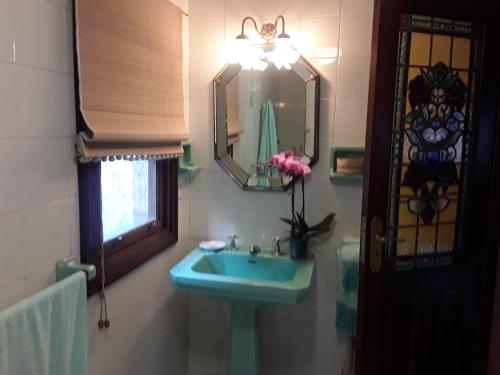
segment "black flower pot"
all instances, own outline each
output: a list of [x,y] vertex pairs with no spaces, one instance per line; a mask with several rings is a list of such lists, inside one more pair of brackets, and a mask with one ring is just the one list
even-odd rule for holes
[[308,239],[306,238],[290,238],[290,255],[292,259],[303,259],[307,257]]

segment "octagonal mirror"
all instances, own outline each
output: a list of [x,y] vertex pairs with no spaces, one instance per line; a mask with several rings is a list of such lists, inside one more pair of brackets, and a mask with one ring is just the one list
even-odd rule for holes
[[243,70],[239,64],[227,64],[214,80],[215,159],[241,188],[251,190],[285,190],[294,183],[292,178],[280,176],[277,172],[269,169],[266,164],[270,157],[277,153],[290,150],[301,156],[311,166],[318,160],[319,112],[319,75],[304,58],[300,57],[290,70],[278,69],[270,65],[266,70]]

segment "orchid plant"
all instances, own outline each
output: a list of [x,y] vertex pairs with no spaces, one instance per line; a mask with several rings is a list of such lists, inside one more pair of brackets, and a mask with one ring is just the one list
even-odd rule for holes
[[291,238],[307,240],[310,237],[329,231],[335,217],[335,213],[329,213],[323,220],[316,224],[311,226],[305,221],[305,176],[310,174],[311,170],[308,164],[302,158],[291,151],[285,151],[272,156],[269,160],[269,164],[271,168],[276,170],[280,175],[298,179],[300,179],[302,191],[302,206],[300,212],[295,212],[295,183],[291,187],[291,208],[292,218],[279,218],[284,222],[291,225]]

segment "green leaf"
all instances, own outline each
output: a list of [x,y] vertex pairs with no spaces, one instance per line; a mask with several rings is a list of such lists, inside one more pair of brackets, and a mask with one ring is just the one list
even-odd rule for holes
[[306,232],[310,229],[309,228],[307,224],[302,215],[298,212],[296,214],[298,221],[302,228],[303,233],[304,232]]
[[406,129],[406,133],[411,144],[415,146],[421,146],[419,137],[416,132],[415,132],[411,129]]
[[449,147],[453,146],[457,143],[459,139],[462,135],[464,133],[460,130],[457,130],[456,132],[452,134],[450,138],[446,141],[443,147]]
[[330,213],[320,222],[313,226],[309,227],[309,231],[313,231],[318,230],[318,229],[327,227],[329,228],[331,224],[332,224],[335,217],[335,213]]
[[311,232],[311,230],[308,234],[309,237],[311,237],[319,235],[327,232],[330,231],[330,227],[320,230]]
[[286,223],[290,225],[295,229],[302,233],[303,233],[303,231],[301,225],[296,221],[291,219],[285,218],[281,218],[279,219]]
[[405,123],[410,124],[412,124],[413,120],[419,115],[418,111],[411,111],[405,118]]

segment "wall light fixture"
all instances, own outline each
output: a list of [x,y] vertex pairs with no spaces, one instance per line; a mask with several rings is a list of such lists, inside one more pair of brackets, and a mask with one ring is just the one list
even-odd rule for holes
[[[292,45],[290,36],[285,31],[285,20],[283,16],[279,14],[273,23],[269,23],[263,24],[259,30],[256,20],[251,17],[245,17],[242,22],[241,29],[241,33],[237,36],[235,41],[230,48],[227,60],[231,63],[237,63],[241,65],[242,69],[265,70],[271,62],[278,69],[291,69],[291,65],[298,61],[300,56],[299,52]],[[247,21],[251,21],[260,39],[254,43],[245,33],[245,25]],[[282,25],[281,32],[278,35],[278,24],[280,20]]]

